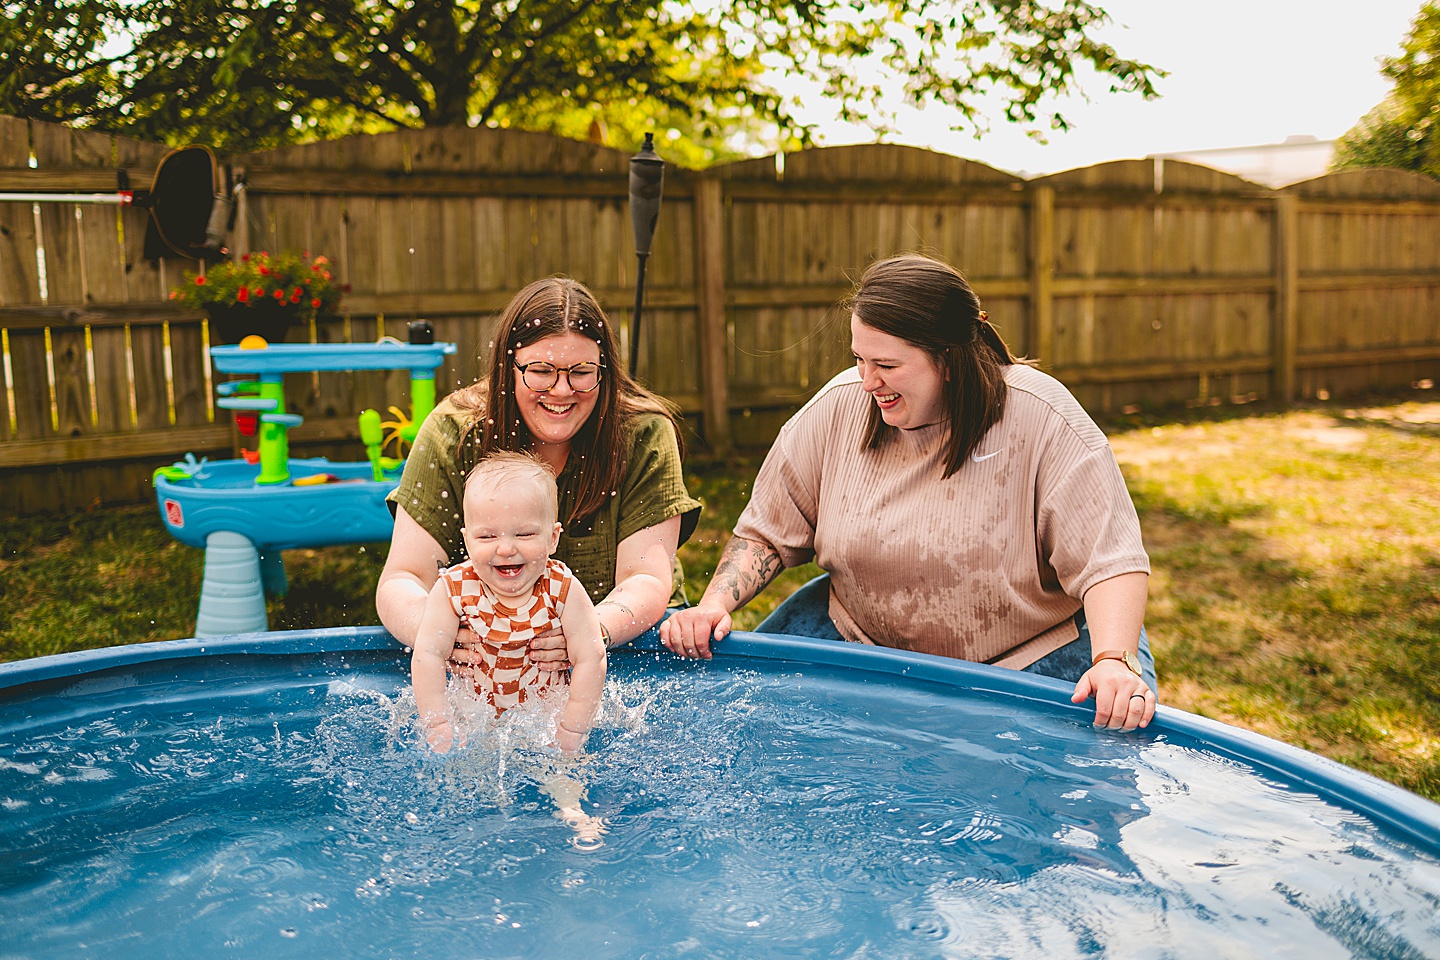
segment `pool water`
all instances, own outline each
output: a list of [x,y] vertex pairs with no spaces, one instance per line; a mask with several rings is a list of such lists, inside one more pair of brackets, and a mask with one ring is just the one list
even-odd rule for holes
[[[524,715],[472,730],[467,748],[440,758],[417,746],[404,662],[390,652],[203,658],[134,665],[0,701],[0,957],[370,956],[618,958],[669,957],[1440,957],[1440,858],[1396,832],[1175,732],[1094,731],[1081,711],[1038,709],[1033,701],[809,663],[728,658],[683,664],[665,654],[623,653],[613,656],[605,706],[585,761],[562,766],[548,748],[544,716]],[[585,810],[606,824],[599,844],[579,842],[540,785],[562,772],[586,786]]]

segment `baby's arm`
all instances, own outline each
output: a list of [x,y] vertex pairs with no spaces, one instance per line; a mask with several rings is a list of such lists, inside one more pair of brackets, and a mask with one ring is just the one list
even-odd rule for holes
[[557,740],[561,750],[568,753],[578,751],[585,743],[601,700],[606,672],[606,652],[599,619],[592,601],[577,580],[572,585],[560,619],[572,668],[568,699],[560,721]]
[[411,661],[413,690],[419,715],[431,748],[438,752],[447,752],[455,735],[446,715],[446,662],[452,652],[459,627],[459,618],[452,605],[443,578],[431,588],[417,631]]

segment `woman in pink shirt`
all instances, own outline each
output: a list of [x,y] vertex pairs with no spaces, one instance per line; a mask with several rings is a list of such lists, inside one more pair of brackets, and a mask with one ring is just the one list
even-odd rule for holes
[[1154,673],[1143,625],[1149,568],[1136,514],[1108,443],[1093,421],[1059,382],[1013,357],[960,272],[928,256],[904,255],[872,264],[849,304],[855,367],[833,378],[781,429],[705,594],[696,606],[673,614],[661,627],[662,642],[679,656],[702,657],[731,630],[731,613],[755,596],[784,568],[815,560],[828,575],[802,588],[758,628],[764,632],[800,634],[884,645],[1021,669],[1075,682],[1074,702],[1095,698],[1097,724],[1128,729],[1149,724],[1156,705]]

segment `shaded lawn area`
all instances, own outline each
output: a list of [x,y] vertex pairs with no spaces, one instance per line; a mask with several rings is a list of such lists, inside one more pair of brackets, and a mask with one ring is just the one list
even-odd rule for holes
[[[1155,648],[1163,702],[1306,747],[1440,801],[1440,522],[1440,405],[1414,400],[1363,408],[1329,405],[1278,413],[1208,414],[1183,422],[1119,422],[1105,425],[1140,513],[1154,569],[1147,623]],[[0,531],[0,660],[192,635],[203,555],[166,535],[152,506],[8,520]],[[374,624],[373,591],[387,546],[376,544],[286,552],[290,593],[268,605],[272,629]],[[694,463],[686,470],[692,492],[707,504],[701,525],[682,552],[691,600],[698,599],[747,496],[759,460]],[[736,617],[737,628],[748,629],[819,569],[811,565],[790,571]]]

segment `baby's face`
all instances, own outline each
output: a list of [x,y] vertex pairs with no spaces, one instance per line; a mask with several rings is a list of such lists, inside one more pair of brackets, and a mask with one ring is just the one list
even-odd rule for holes
[[517,599],[528,595],[544,571],[546,562],[556,547],[562,530],[540,492],[527,485],[512,482],[499,484],[472,484],[467,488],[464,501],[465,525],[462,534],[471,560],[482,581],[492,593],[506,599]]

